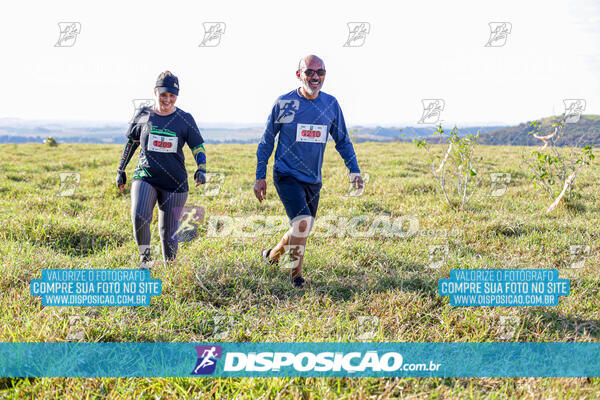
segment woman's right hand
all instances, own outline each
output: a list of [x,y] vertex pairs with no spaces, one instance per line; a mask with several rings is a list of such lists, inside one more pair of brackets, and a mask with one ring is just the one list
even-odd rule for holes
[[119,171],[118,169],[116,179],[116,187],[117,185],[118,189],[122,189],[125,187],[126,181],[126,175],[125,171]]

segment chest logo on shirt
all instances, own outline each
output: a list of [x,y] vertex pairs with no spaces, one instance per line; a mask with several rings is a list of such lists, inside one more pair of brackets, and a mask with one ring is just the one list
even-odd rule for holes
[[167,137],[154,134],[150,132],[148,139],[147,151],[161,152],[166,153],[172,153],[177,152],[178,137]]
[[293,121],[295,114],[299,109],[299,100],[278,100],[280,110],[277,118],[275,122],[278,123],[290,123]]
[[302,124],[298,123],[297,125],[296,142],[322,143],[326,143],[327,137],[327,125]]

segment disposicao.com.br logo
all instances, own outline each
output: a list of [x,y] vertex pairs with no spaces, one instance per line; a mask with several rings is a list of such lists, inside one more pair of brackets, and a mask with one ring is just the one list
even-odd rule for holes
[[426,363],[404,363],[403,357],[400,353],[391,351],[385,352],[372,350],[364,351],[336,352],[332,351],[316,352],[305,351],[297,353],[287,352],[244,352],[234,351],[221,353],[221,346],[197,346],[198,358],[197,366],[192,374],[197,375],[213,374],[216,366],[216,359],[224,355],[222,375],[252,373],[263,373],[270,376],[274,374],[278,376],[294,376],[298,374],[311,374],[327,376],[333,374],[342,376],[358,373],[373,373],[378,372],[389,373],[438,371],[441,365],[430,360]]
[[195,347],[197,352],[198,358],[196,365],[194,369],[191,374],[194,375],[208,375],[213,374],[216,368],[217,364],[217,359],[220,359],[222,355],[222,346],[211,346],[201,345]]

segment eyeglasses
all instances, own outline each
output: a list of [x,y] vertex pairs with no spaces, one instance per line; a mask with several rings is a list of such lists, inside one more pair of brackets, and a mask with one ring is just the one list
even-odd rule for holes
[[312,77],[316,72],[319,77],[325,76],[326,72],[326,70],[324,69],[312,70],[314,69],[305,69],[304,72],[307,77]]

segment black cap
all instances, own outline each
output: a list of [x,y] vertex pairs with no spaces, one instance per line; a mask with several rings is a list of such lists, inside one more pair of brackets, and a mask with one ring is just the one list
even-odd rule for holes
[[179,85],[178,78],[173,75],[166,75],[161,79],[157,79],[155,87],[159,93],[163,93],[167,92],[174,95],[178,95],[179,89]]

